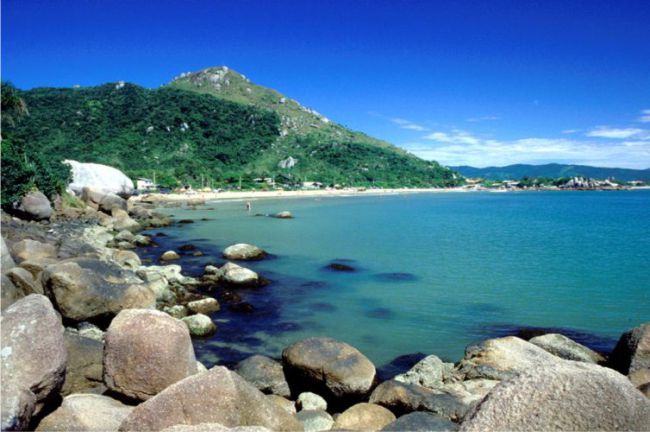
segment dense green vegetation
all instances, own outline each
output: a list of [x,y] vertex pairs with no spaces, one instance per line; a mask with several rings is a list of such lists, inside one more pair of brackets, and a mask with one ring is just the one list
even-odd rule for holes
[[[451,171],[433,162],[424,161],[390,145],[330,123],[293,102],[290,110],[275,109],[271,104],[244,103],[241,99],[226,100],[208,92],[197,92],[171,86],[150,90],[132,84],[112,83],[90,88],[42,88],[18,92],[29,111],[29,116],[18,116],[4,126],[12,138],[13,150],[20,154],[40,155],[49,162],[67,159],[106,164],[119,168],[132,177],[154,177],[158,185],[172,187],[180,184],[203,185],[217,187],[263,187],[253,179],[272,178],[285,187],[299,184],[303,181],[319,181],[325,184],[392,187],[401,186],[451,186],[459,182]],[[290,157],[299,161],[292,168],[280,168],[279,162]],[[279,100],[276,92],[265,88],[265,95],[273,94],[273,100]],[[31,179],[34,175],[24,171],[23,177]],[[23,181],[22,177],[13,176],[12,182]],[[295,126],[312,121],[307,128]],[[3,180],[10,178],[3,168]],[[292,118],[290,112],[301,112]],[[285,102],[281,106],[285,108],[291,103]]]
[[69,181],[70,169],[59,162],[58,158],[51,158],[48,154],[33,148],[28,148],[20,137],[16,137],[12,131],[16,124],[23,121],[29,117],[27,106],[19,91],[8,82],[3,82],[1,87],[2,109],[2,145],[1,149],[2,161],[1,204],[4,209],[11,210],[14,203],[18,202],[25,193],[33,189],[38,189],[48,196],[52,197],[63,192]]
[[608,178],[612,178],[624,182],[636,180],[646,181],[650,181],[650,169],[641,170],[618,168],[606,168],[578,165],[552,164],[538,165],[517,164],[501,167],[496,167],[478,168],[467,166],[451,167],[464,176],[473,178],[478,177],[486,179],[499,181],[511,179],[516,180],[523,179],[524,177],[558,179],[556,178],[582,177],[599,179],[603,180]]

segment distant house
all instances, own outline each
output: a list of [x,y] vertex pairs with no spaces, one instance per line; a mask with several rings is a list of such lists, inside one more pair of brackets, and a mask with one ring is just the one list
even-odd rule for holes
[[136,181],[136,189],[139,190],[151,190],[156,188],[157,187],[151,179],[143,178],[138,178]]
[[319,189],[323,187],[323,185],[321,182],[313,181],[307,181],[302,183],[302,188],[305,189]]

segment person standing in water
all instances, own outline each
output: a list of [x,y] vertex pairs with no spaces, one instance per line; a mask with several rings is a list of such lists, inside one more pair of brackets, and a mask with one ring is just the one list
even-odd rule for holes
[[247,212],[250,213],[252,208],[251,203],[250,201],[247,201],[245,205]]

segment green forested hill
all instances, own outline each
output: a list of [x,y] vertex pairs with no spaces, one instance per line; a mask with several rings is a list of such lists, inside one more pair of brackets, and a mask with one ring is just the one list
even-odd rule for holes
[[[27,155],[37,153],[56,160],[70,159],[107,164],[120,168],[133,177],[155,175],[159,183],[173,185],[178,183],[207,184],[218,186],[239,183],[240,178],[246,183],[257,177],[278,177],[284,183],[295,183],[307,180],[329,184],[391,186],[450,186],[458,182],[453,173],[434,162],[427,162],[391,145],[333,124],[316,113],[286,99],[272,90],[253,85],[240,75],[230,71],[229,77],[249,99],[207,91],[195,91],[202,87],[181,82],[153,90],[143,88],[132,84],[114,83],[88,88],[42,88],[19,92],[30,113],[3,127],[15,147],[20,147]],[[293,164],[281,164],[290,158]]]

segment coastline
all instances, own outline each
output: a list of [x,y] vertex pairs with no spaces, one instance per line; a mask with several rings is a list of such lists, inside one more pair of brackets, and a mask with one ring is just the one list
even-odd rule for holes
[[[375,196],[432,193],[499,193],[510,192],[514,193],[521,192],[553,192],[584,191],[579,189],[536,189],[524,190],[516,189],[512,190],[502,189],[477,189],[461,187],[455,188],[407,188],[373,189],[353,188],[339,189],[287,191],[283,190],[269,191],[236,191],[181,193],[164,194],[160,193],[147,193],[129,198],[135,203],[158,204],[173,203],[219,201],[229,201],[249,199],[290,198],[354,197],[363,196]],[[625,191],[650,190],[650,186],[641,186],[622,189],[595,189],[586,191]]]

